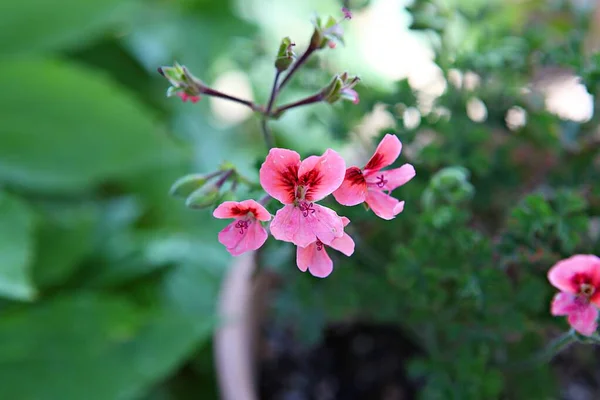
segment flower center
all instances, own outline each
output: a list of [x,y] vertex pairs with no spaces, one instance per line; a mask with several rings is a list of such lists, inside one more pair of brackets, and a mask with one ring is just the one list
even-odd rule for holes
[[595,292],[595,288],[593,285],[586,283],[582,283],[581,285],[580,283],[580,288],[579,292],[581,293],[579,294],[588,298],[592,296]]
[[323,243],[319,240],[317,239],[316,243],[316,247],[317,251],[319,251],[323,250]]
[[380,188],[382,188],[387,184],[388,180],[386,180],[383,174],[379,176],[378,175],[376,185]]
[[246,220],[238,220],[235,225],[235,227],[239,229],[239,233],[244,235],[244,231],[248,229],[250,224],[250,221]]
[[301,211],[302,211],[304,217],[308,217],[309,214],[313,214],[317,211],[314,208],[314,204],[305,201],[301,201],[298,206]]

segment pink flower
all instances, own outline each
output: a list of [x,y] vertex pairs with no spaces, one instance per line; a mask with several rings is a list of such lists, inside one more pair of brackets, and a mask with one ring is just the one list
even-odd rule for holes
[[344,18],[350,20],[352,18],[352,14],[350,10],[348,8],[344,7],[343,6],[342,11],[344,15]]
[[274,148],[269,153],[260,170],[260,182],[265,191],[272,197],[286,205],[278,211],[270,226],[271,233],[276,239],[291,242],[301,247],[305,247],[319,239],[323,243],[330,245],[333,240],[343,235],[343,223],[340,217],[332,210],[315,203],[330,194],[339,187],[344,178],[345,162],[335,151],[329,149],[321,156],[311,156],[301,162],[299,154],[291,150]]
[[[323,242],[317,239],[317,241],[305,247],[297,246],[297,264],[299,269],[304,273],[307,269],[314,277],[325,278],[333,271],[333,262],[327,253]],[[341,237],[336,238],[331,242],[329,246],[339,251],[348,256],[353,254],[355,245],[353,240],[348,234],[344,233]],[[343,222],[344,228],[350,221],[347,217],[341,217]]]
[[272,218],[267,210],[260,204],[253,200],[245,200],[241,202],[229,201],[224,202],[217,207],[213,213],[213,217],[221,219],[235,218],[235,221],[230,224],[221,231],[218,236],[219,242],[225,246],[232,255],[237,256],[248,251],[256,250],[264,244],[268,236],[266,231],[259,221],[268,221]]
[[566,316],[571,327],[583,335],[590,336],[597,330],[598,307],[600,307],[600,258],[593,255],[576,255],[555,264],[549,271],[548,276],[550,283],[562,292],[556,294],[551,305],[551,314],[557,316]]
[[404,202],[390,196],[391,191],[404,184],[415,176],[415,169],[411,164],[405,164],[399,168],[383,171],[382,169],[392,164],[399,156],[402,146],[400,141],[395,135],[387,134],[380,142],[374,154],[363,169],[353,166],[346,170],[344,182],[333,194],[336,200],[342,205],[351,206],[366,202],[376,215],[387,220],[392,219],[403,210]]
[[350,100],[355,105],[359,104],[360,99],[358,94],[354,89],[350,88],[346,88],[341,90],[341,96],[346,99]]
[[194,103],[198,102],[200,100],[200,96],[196,96],[190,95],[184,92],[185,91],[179,91],[181,92],[177,92],[177,96],[179,96],[182,100],[183,102],[187,102],[188,100]]

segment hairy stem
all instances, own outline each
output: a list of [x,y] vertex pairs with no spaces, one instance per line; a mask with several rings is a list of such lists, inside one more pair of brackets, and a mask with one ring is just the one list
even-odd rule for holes
[[224,99],[228,100],[250,107],[253,111],[257,111],[262,112],[262,107],[249,100],[241,99],[237,97],[227,94],[221,92],[211,88],[204,88],[202,91],[203,94],[210,96]]
[[297,107],[301,106],[315,103],[323,101],[323,94],[320,92],[316,94],[289,104],[284,105],[278,108],[272,112],[272,115],[277,115],[287,110]]
[[283,80],[279,85],[277,92],[281,91],[282,89],[295,73],[307,60],[310,56],[316,49],[316,48],[311,45],[309,46],[299,59],[295,62]]

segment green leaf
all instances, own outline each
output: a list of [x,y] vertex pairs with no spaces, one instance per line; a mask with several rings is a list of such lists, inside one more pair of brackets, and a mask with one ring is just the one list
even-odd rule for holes
[[129,14],[131,1],[124,2],[120,0],[90,0],[86,1],[72,0],[63,0],[59,3],[41,0],[4,1],[0,7],[0,55],[7,55],[27,54],[56,49],[61,49],[88,41],[102,32],[108,24],[112,24]]
[[176,309],[159,307],[141,308],[120,297],[80,293],[3,315],[0,325],[0,367],[0,398],[6,399],[41,400],[97,400],[137,398],[149,387],[174,370],[209,334],[215,320],[198,315],[193,319]]
[[0,64],[0,121],[0,181],[38,191],[80,191],[106,180],[127,176],[150,166],[157,166],[169,157],[173,158],[173,143],[158,131],[151,115],[117,85],[102,75],[88,69],[55,61],[29,60],[20,60]]
[[17,198],[0,193],[0,295],[13,299],[22,300],[31,300],[35,295],[35,291],[31,283],[29,268],[32,251],[33,215],[27,206]]
[[98,208],[90,204],[83,204],[76,206],[62,203],[54,205],[52,209],[44,211],[44,218],[40,223],[36,233],[37,250],[32,269],[33,277],[36,284],[40,288],[60,284],[72,274],[80,261],[92,250],[94,228],[100,217]]

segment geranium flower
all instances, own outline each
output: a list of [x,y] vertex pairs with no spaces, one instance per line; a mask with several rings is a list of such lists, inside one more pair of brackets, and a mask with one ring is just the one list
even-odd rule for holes
[[380,142],[374,154],[365,166],[361,169],[355,166],[348,168],[345,174],[345,178],[342,184],[333,194],[336,200],[341,204],[347,206],[353,206],[365,202],[378,217],[388,220],[392,219],[404,209],[404,202],[390,196],[391,191],[411,180],[416,174],[413,165],[405,164],[398,168],[384,171],[380,171],[394,162],[400,154],[402,146],[400,141],[395,135],[387,134]]
[[567,316],[568,323],[578,332],[587,336],[591,335],[597,330],[598,307],[600,307],[600,258],[593,255],[576,255],[555,264],[549,271],[548,276],[550,283],[561,291],[553,299],[551,306],[551,314],[557,316]]
[[305,247],[319,239],[322,243],[330,244],[334,239],[343,236],[343,223],[340,217],[331,209],[321,206],[315,203],[336,190],[343,181],[345,172],[345,161],[334,151],[329,149],[321,156],[311,156],[301,162],[299,154],[294,151],[280,148],[273,148],[269,153],[260,170],[260,182],[264,190],[272,197],[278,200],[285,205],[282,209],[278,210],[270,226],[271,233],[276,239],[291,242],[301,247]]
[[[324,244],[321,240],[317,239],[317,241],[305,247],[297,246],[297,255],[296,257],[298,268],[303,272],[309,271],[314,277],[325,278],[333,271],[333,262],[327,253]],[[328,245],[348,256],[352,255],[356,244],[348,234],[344,233],[341,237],[336,238]],[[344,227],[351,221],[345,217],[341,217]]]
[[264,244],[268,236],[267,232],[259,221],[269,221],[271,217],[270,213],[260,204],[253,200],[245,200],[241,202],[227,201],[221,204],[214,210],[213,215],[215,218],[224,219],[234,218],[236,220],[219,232],[218,238],[219,242],[224,245],[231,254],[237,256],[248,251],[256,250]]

